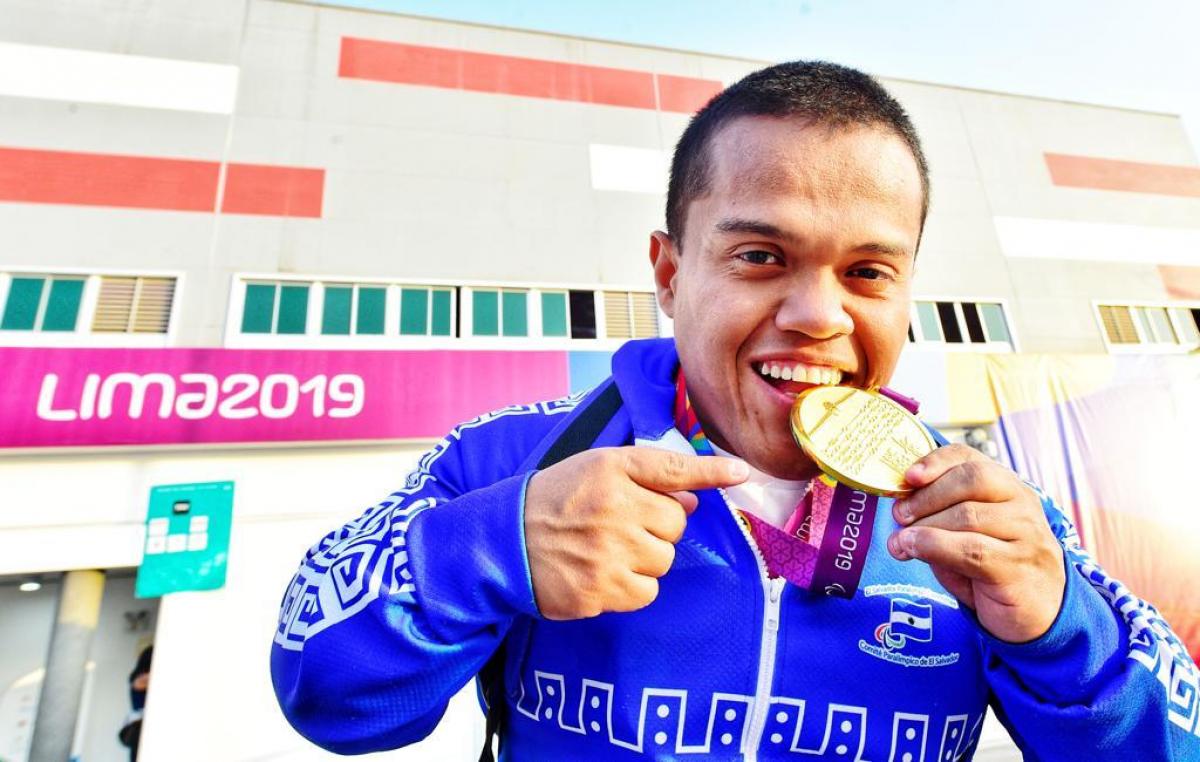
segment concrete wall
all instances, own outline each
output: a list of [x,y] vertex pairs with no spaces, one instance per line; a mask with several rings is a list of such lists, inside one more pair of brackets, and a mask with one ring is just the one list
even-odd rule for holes
[[[0,512],[0,556],[4,557],[4,573],[102,566],[139,565],[149,485],[227,479],[235,481],[234,515],[226,587],[216,591],[175,594],[165,597],[150,624],[156,624],[153,674],[143,738],[144,760],[333,760],[292,731],[276,704],[268,676],[268,658],[282,593],[306,549],[327,532],[354,517],[399,486],[421,451],[420,447],[379,446],[283,450],[81,454],[0,459],[0,506],[34,506],[38,509]],[[92,651],[97,668],[87,729],[89,748],[99,749],[116,737],[114,727],[129,709],[123,686],[138,650],[122,640],[123,610],[157,609],[157,601],[133,601],[131,576],[110,580],[101,613],[101,632]],[[0,678],[36,668],[44,657],[54,604],[53,589],[25,595],[0,585],[0,607],[17,615],[0,617],[0,642],[24,660],[16,665],[0,659]],[[428,741],[386,758],[400,760],[463,760],[476,758],[482,737],[482,715],[470,686],[452,704],[444,723]],[[71,495],[83,483],[90,498],[82,501]],[[95,760],[112,760],[96,751]]]
[[[664,187],[614,190],[596,182],[590,157],[595,145],[641,150],[643,160],[661,163],[688,121],[684,113],[345,78],[337,75],[342,38],[352,37],[729,82],[762,65],[756,62],[277,0],[223,0],[198,7],[177,0],[113,3],[0,0],[3,42],[236,66],[236,102],[226,114],[0,95],[0,146],[316,168],[325,171],[320,217],[189,212],[27,203],[0,203],[0,221],[13,241],[0,256],[0,269],[69,267],[179,272],[185,281],[176,345],[221,345],[234,275],[244,272],[536,283],[650,285],[645,253],[648,230],[661,226]],[[929,154],[935,195],[915,288],[919,297],[1006,300],[1023,351],[1104,351],[1091,300],[1167,300],[1163,279],[1152,261],[1135,258],[1094,268],[1069,259],[1019,258],[1006,251],[994,225],[996,218],[1120,224],[1148,234],[1160,229],[1200,233],[1200,198],[1054,185],[1043,158],[1048,152],[1194,167],[1195,156],[1176,117],[928,85],[884,80],[913,114]]]

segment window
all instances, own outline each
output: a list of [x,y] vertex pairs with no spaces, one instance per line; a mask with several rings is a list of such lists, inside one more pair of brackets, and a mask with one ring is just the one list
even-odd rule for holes
[[320,347],[412,345],[398,338],[450,338],[584,340],[658,337],[660,319],[654,294],[648,291],[613,291],[529,286],[420,284],[382,281],[372,282],[322,281],[319,277],[298,281],[246,274],[239,280],[227,327],[227,341],[246,346],[295,345],[295,340],[275,338],[289,335],[311,337]]
[[1200,308],[1159,305],[1103,305],[1096,305],[1100,323],[1107,344],[1111,347],[1150,348],[1174,349],[1200,346]]
[[596,339],[596,323],[595,292],[588,290],[571,290],[567,291],[541,291],[542,336],[551,337],[569,337],[573,339]]
[[596,313],[596,299],[594,291],[585,291],[573,290],[568,293],[570,313],[570,333],[572,339],[593,339],[597,337]]
[[934,303],[928,302],[917,302],[916,306],[922,335],[925,341],[934,342],[943,340],[941,325]]
[[916,301],[909,331],[909,341],[917,343],[952,345],[1007,345],[1010,349],[1013,344],[1005,313],[1001,304],[993,302]]
[[307,325],[309,284],[279,284],[247,283],[243,311],[242,332],[250,334],[278,334],[293,335],[305,333]]
[[85,278],[52,276],[15,276],[11,278],[3,312],[0,316],[0,330],[59,332],[72,332],[76,330],[85,282]]
[[324,297],[321,324],[321,333],[327,335],[380,335],[384,334],[386,299],[386,287],[377,287],[353,285],[337,285],[332,284],[324,286]]
[[603,291],[605,315],[605,338],[618,339],[657,337],[659,332],[657,306],[654,294],[649,292]]
[[452,312],[453,308],[453,292],[448,288],[427,288],[406,286],[400,289],[400,334],[412,336],[453,336]]
[[[398,336],[452,337],[455,333],[456,288],[447,286],[423,286],[382,282],[366,283],[341,282],[263,281],[247,279],[244,283],[244,296],[240,321],[240,335],[308,335],[336,340],[345,337],[377,337],[386,341]],[[236,335],[238,321],[235,317],[232,330]]]
[[92,322],[92,331],[98,333],[167,333],[169,326],[175,289],[175,278],[135,277],[119,277],[101,276],[99,292]]
[[528,322],[528,291],[484,289],[472,289],[472,336],[490,336],[523,337],[529,335]]
[[566,337],[568,333],[568,296],[566,292],[555,292],[543,291],[541,297],[542,335],[548,337]]

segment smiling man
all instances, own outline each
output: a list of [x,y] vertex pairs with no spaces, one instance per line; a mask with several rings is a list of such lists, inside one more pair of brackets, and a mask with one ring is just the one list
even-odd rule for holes
[[394,748],[421,739],[436,726],[450,697],[481,671],[490,729],[499,732],[502,758],[518,760],[785,759],[801,753],[839,759],[948,760],[970,758],[990,703],[1031,759],[1197,759],[1195,667],[1158,614],[1097,568],[1058,509],[1014,474],[964,447],[941,447],[908,471],[911,496],[855,526],[852,539],[870,543],[858,593],[846,600],[776,571],[817,555],[830,520],[831,488],[793,442],[787,416],[795,394],[817,383],[872,388],[887,384],[906,340],[912,272],[930,195],[927,168],[914,129],[900,106],[870,77],[840,66],[800,62],[767,68],[728,88],[694,118],[675,149],[665,231],[651,234],[650,255],[661,308],[674,318],[675,339],[627,343],[613,358],[613,376],[583,398],[507,408],[462,425],[424,457],[404,488],[313,547],[285,595],[271,670],[283,711],[301,734],[344,754]]
[[676,161],[675,172],[690,202],[669,219],[670,233],[654,232],[650,249],[662,309],[675,319],[676,343],[693,405],[713,442],[775,476],[802,479],[817,474],[813,463],[797,452],[787,420],[795,393],[813,384],[843,383],[866,388],[884,385],[893,372],[907,336],[913,264],[924,218],[926,183],[924,163],[894,130],[882,125],[822,124],[803,117],[743,116],[723,123],[696,154]]

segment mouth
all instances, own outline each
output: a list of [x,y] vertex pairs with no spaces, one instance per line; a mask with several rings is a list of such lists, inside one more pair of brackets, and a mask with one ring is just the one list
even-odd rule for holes
[[850,384],[854,377],[840,369],[825,365],[819,365],[790,361],[768,361],[754,362],[753,367],[756,375],[778,395],[786,398],[789,405],[797,395],[805,390],[816,386]]

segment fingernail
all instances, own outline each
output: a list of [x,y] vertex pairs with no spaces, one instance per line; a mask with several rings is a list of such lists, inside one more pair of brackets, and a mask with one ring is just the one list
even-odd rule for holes
[[728,472],[731,478],[738,479],[744,479],[749,477],[749,468],[748,464],[742,461],[730,461],[729,463]]
[[924,472],[925,468],[924,464],[920,463],[916,463],[910,467],[906,473],[906,478],[911,477],[915,478],[920,476]]
[[911,522],[912,518],[911,509],[909,505],[906,501],[898,500],[894,504],[894,512],[898,522],[905,525]]
[[916,558],[915,549],[915,532],[911,531],[903,531],[898,534],[898,542],[906,555],[912,558]]
[[898,539],[897,534],[893,534],[888,537],[887,542],[888,548],[892,555],[900,560],[906,560],[907,557]]

